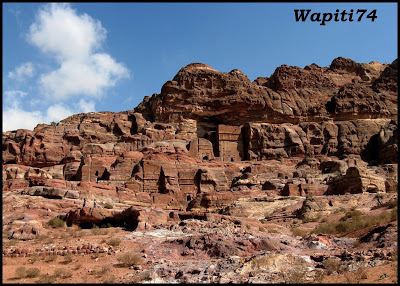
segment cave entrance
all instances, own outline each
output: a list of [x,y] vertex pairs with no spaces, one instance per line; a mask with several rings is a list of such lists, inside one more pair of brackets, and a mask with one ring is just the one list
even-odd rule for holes
[[161,168],[161,169],[158,182],[157,181],[158,193],[167,194],[168,192],[167,188],[166,187],[166,179],[165,174],[163,170],[163,168]]

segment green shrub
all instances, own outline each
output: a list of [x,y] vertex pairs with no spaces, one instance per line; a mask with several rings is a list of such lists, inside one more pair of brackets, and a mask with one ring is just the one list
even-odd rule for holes
[[25,267],[21,266],[22,267],[18,267],[15,272],[16,278],[21,279],[21,278],[25,278],[26,276],[27,271]]
[[114,284],[115,282],[115,276],[113,275],[108,275],[110,276],[105,276],[107,277],[103,278],[101,282],[104,284]]
[[38,284],[51,284],[55,282],[56,278],[54,275],[40,275],[39,278],[40,279],[35,282]]
[[109,209],[113,209],[113,205],[112,205],[108,203],[104,206],[104,208]]
[[46,257],[45,256],[44,262],[48,263],[53,262],[57,260],[58,256],[54,254],[50,255]]
[[323,223],[319,225],[312,231],[312,233],[319,234],[331,234],[335,233],[335,224],[329,223]]
[[121,241],[121,239],[117,238],[113,238],[109,240],[108,240],[107,244],[108,244],[115,247],[120,245]]
[[96,276],[101,277],[110,271],[111,267],[110,265],[105,265],[101,267],[101,269],[95,272]]
[[104,227],[100,228],[98,225],[93,223],[92,226],[92,228],[90,230],[93,236],[94,235],[107,235],[109,231],[109,230],[104,228],[105,226],[104,224]]
[[388,208],[393,208],[397,207],[398,201],[397,203],[397,198],[392,200],[391,200],[388,202],[386,204]]
[[38,253],[34,253],[30,259],[28,259],[28,261],[31,265],[32,264],[36,263],[39,258],[39,254]]
[[286,284],[300,284],[305,283],[306,280],[307,270],[304,266],[298,266],[288,271],[280,273],[280,274],[285,281]]
[[307,233],[307,232],[303,230],[298,227],[291,227],[291,230],[294,235],[304,237]]
[[335,273],[335,272],[339,273],[343,272],[344,266],[344,264],[338,259],[328,258],[322,262],[323,266],[328,272],[329,275]]
[[50,219],[49,224],[51,226],[54,228],[61,228],[65,227],[65,221],[64,221],[61,219],[57,217]]
[[352,223],[345,221],[347,222],[339,222],[339,223],[335,225],[335,231],[339,233],[344,233],[349,232],[352,228]]
[[397,206],[393,208],[391,212],[391,216],[390,220],[393,221],[399,220],[398,219],[398,215]]
[[308,217],[304,217],[302,220],[303,223],[315,222],[319,220],[320,218],[320,216],[318,216],[314,218]]
[[72,276],[72,272],[70,270],[59,268],[54,271],[54,276],[58,278],[64,279],[68,278]]
[[343,218],[342,216],[342,220],[344,218],[348,219],[350,218],[357,219],[361,217],[362,216],[362,212],[358,210],[355,209],[355,210],[350,211],[346,212],[345,216]]
[[342,217],[338,223],[323,223],[317,226],[312,232],[318,234],[335,234],[339,233],[341,234],[350,232],[369,227],[386,224],[393,220],[397,219],[397,208],[393,208],[392,212],[386,211],[376,216],[364,215],[359,211],[354,209],[351,211],[346,213],[346,215]]
[[72,256],[73,255],[69,254],[64,256],[64,260],[61,262],[59,263],[64,264],[68,264],[72,262],[73,260]]
[[19,242],[18,240],[13,238],[6,242],[3,242],[3,246],[9,247],[10,246],[14,246],[18,244]]
[[123,267],[127,267],[139,265],[142,263],[142,257],[138,255],[131,252],[128,252],[117,258],[118,262],[119,262],[119,266]]
[[29,278],[34,278],[39,276],[40,274],[40,269],[36,268],[30,268],[32,269],[28,269],[26,272],[26,277]]

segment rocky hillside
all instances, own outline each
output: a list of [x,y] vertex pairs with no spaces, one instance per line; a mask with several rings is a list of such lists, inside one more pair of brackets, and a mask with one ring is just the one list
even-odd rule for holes
[[[22,129],[3,133],[3,229],[9,240],[32,241],[49,232],[47,220],[57,217],[65,221],[69,227],[89,228],[94,224],[111,226],[144,233],[153,230],[158,238],[165,237],[163,250],[154,239],[136,237],[125,240],[135,240],[155,257],[170,255],[178,259],[195,256],[203,259],[237,257],[221,262],[221,270],[243,269],[232,282],[248,282],[254,260],[245,255],[260,255],[265,263],[265,251],[275,253],[299,251],[302,256],[316,245],[324,244],[326,250],[335,249],[336,258],[345,259],[340,250],[351,247],[347,238],[309,236],[303,239],[293,234],[294,220],[313,221],[327,216],[338,222],[337,213],[360,208],[367,214],[379,214],[379,210],[397,204],[398,128],[397,112],[398,96],[398,63],[357,63],[349,59],[339,57],[333,60],[329,68],[312,64],[303,68],[282,65],[269,77],[258,77],[253,83],[240,71],[220,72],[204,64],[194,63],[180,69],[173,79],[162,86],[161,93],[147,97],[134,109],[117,113],[103,112],[75,114],[54,125],[39,124],[33,131]],[[392,224],[378,227],[377,223],[367,226],[364,233],[352,234],[351,239],[367,235],[372,237],[369,242],[394,248],[397,232]],[[282,282],[278,276],[258,276],[255,282]],[[183,268],[174,264],[168,271],[175,273],[175,281],[181,281]],[[26,254],[12,249],[3,250],[3,256],[20,257]],[[103,247],[82,250],[81,246],[67,246],[74,247],[75,254],[91,253]],[[381,242],[374,235],[387,229],[392,231]],[[312,255],[313,267],[325,259]],[[270,233],[262,234],[265,221],[269,221]],[[114,249],[105,247],[103,251],[115,256]],[[191,277],[183,281],[196,282],[206,281]],[[291,265],[281,260],[280,267]],[[278,257],[287,261],[287,253]],[[208,282],[222,282],[215,277]],[[99,208],[92,207],[95,200]]]
[[[130,200],[159,204],[178,209],[200,207],[202,201],[211,201],[205,208],[213,206],[210,196],[223,196],[235,201],[243,192],[262,191],[285,193],[306,189],[321,194],[326,193],[376,191],[395,191],[397,160],[397,59],[391,65],[377,63],[361,64],[345,58],[336,58],[327,69],[313,64],[302,68],[283,65],[277,68],[270,78],[260,76],[253,83],[240,71],[220,72],[204,64],[191,64],[181,69],[174,78],[163,85],[161,93],[145,98],[136,109],[117,113],[102,112],[73,115],[61,121],[55,126],[39,125],[32,131],[22,129],[3,133],[3,172],[4,190],[45,186],[72,190],[85,183],[105,185],[111,190],[123,189]],[[341,183],[346,176],[365,178],[365,182],[339,191]],[[386,164],[390,164],[390,171],[380,171]],[[356,172],[346,173],[349,167],[357,168]],[[308,185],[294,190],[299,184]]]

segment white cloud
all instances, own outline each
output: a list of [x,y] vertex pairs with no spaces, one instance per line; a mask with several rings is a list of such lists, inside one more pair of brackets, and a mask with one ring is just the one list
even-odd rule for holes
[[44,123],[43,117],[40,111],[28,112],[21,110],[19,106],[15,106],[3,111],[3,121],[2,125],[3,129],[3,132],[12,130],[21,129],[27,129],[32,130],[39,123]]
[[5,91],[4,94],[3,99],[4,97],[4,104],[5,106],[14,107],[14,108],[18,106],[19,106],[21,98],[24,98],[27,94],[26,92],[19,90],[12,90],[8,91]]
[[26,111],[21,108],[21,102],[27,95],[27,93],[19,90],[13,90],[4,92],[5,104],[5,109],[3,112],[3,131],[7,131],[19,129],[26,129],[33,130],[38,124],[43,123],[50,124],[52,121],[57,122],[74,114],[80,113],[95,112],[95,106],[94,102],[81,99],[78,103],[74,105],[74,108],[69,107],[62,103],[58,103],[50,106],[43,112],[38,110],[32,111]]
[[41,76],[40,81],[39,80],[43,92],[46,96],[61,99],[67,99],[73,96],[83,94],[88,96],[99,98],[103,93],[104,88],[114,86],[118,80],[129,75],[128,71],[123,65],[116,63],[108,54],[94,54],[83,60],[78,61],[70,60],[62,62],[59,69],[47,74]]
[[8,77],[15,80],[22,81],[33,76],[35,71],[33,64],[30,62],[26,62],[28,63],[21,64],[20,66],[16,67],[14,71],[8,73]]
[[56,104],[51,106],[47,109],[46,122],[53,122],[51,121],[57,122],[70,116],[74,114],[75,112],[64,105],[62,104]]
[[[14,130],[22,128],[33,130],[39,122],[49,124],[53,121],[57,122],[73,114],[80,113],[95,112],[95,102],[87,98],[98,99],[104,95],[106,89],[115,86],[119,80],[130,77],[130,72],[123,64],[118,62],[110,55],[102,51],[102,45],[106,38],[107,31],[103,28],[100,21],[94,19],[86,14],[79,14],[68,4],[57,3],[44,5],[38,12],[35,22],[31,25],[26,39],[41,51],[44,55],[54,59],[58,67],[54,68],[43,67],[43,63],[24,63],[8,73],[8,78],[17,80],[15,89],[3,92],[4,99],[3,114],[3,131]],[[21,81],[32,77],[38,73],[38,86],[28,85]],[[30,94],[21,90],[24,83],[24,89],[28,89]],[[79,101],[71,98],[78,96]],[[40,70],[46,70],[46,72],[40,74]],[[74,103],[68,103],[71,99]]]
[[88,102],[83,99],[81,99],[78,104],[78,109],[82,112],[84,113],[93,112],[95,111],[95,103],[92,101],[90,101]]
[[108,54],[95,52],[101,48],[101,45],[106,37],[106,31],[99,21],[95,20],[86,14],[78,15],[76,11],[68,4],[49,4],[39,11],[36,22],[31,25],[28,40],[39,48],[43,52],[54,56],[60,67],[52,72],[42,75],[39,80],[41,90],[46,97],[59,100],[64,100],[78,95],[99,98],[103,95],[105,89],[114,86],[118,80],[129,77],[129,70],[122,64],[117,62]]
[[75,58],[85,58],[92,53],[94,49],[99,48],[106,35],[106,31],[102,26],[100,22],[93,19],[87,14],[79,15],[73,10],[69,4],[52,3],[44,6],[38,13],[37,21],[31,25],[28,39],[45,53],[52,53],[61,60],[65,60]]

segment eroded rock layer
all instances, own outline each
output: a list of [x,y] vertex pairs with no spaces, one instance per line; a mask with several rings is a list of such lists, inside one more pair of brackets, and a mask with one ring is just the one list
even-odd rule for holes
[[3,191],[19,190],[24,194],[62,199],[87,196],[145,206],[156,205],[166,209],[222,211],[242,198],[276,194],[298,196],[373,192],[393,192],[397,187],[397,156],[398,152],[397,113],[397,59],[392,64],[368,63],[357,63],[349,59],[336,58],[329,67],[320,67],[314,63],[304,68],[282,65],[269,77],[259,77],[253,82],[237,68],[228,73],[218,71],[204,64],[191,64],[181,69],[172,80],[165,83],[158,94],[145,98],[135,109],[117,113],[101,112],[72,115],[55,125],[40,124],[33,131],[21,129],[3,132]]

